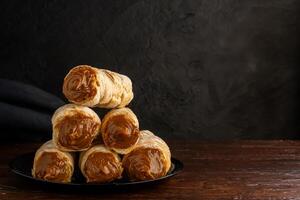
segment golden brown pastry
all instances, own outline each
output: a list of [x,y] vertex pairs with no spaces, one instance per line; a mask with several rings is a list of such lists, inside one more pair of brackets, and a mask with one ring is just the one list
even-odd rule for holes
[[112,181],[121,178],[123,170],[121,160],[119,156],[115,153],[107,148],[103,145],[96,145],[86,151],[80,153],[79,166],[82,173],[86,179],[87,182],[95,182],[104,183]]
[[54,146],[52,140],[50,140],[41,146],[37,151],[35,155],[34,160],[32,172],[32,176],[39,179],[56,182],[70,182],[73,174],[74,168],[74,162],[72,154],[65,152],[61,151]]
[[126,76],[118,73],[103,69],[100,69],[86,65],[80,65],[71,69],[64,79],[63,88],[63,92],[66,98],[71,102],[77,104],[91,107],[112,108],[119,108],[124,107],[129,104],[132,99],[133,99],[132,84],[131,80]]
[[117,109],[114,109],[107,113],[104,117],[102,122],[101,131],[103,141],[106,146],[120,154],[125,154],[129,152],[133,149],[135,145],[138,141],[140,133],[139,132],[139,123],[137,118],[135,114],[128,108],[121,108]]
[[124,156],[122,162],[125,171],[130,180],[147,180],[156,179],[165,176],[169,170],[171,166],[171,154],[169,148],[165,142],[160,138],[156,136],[151,132],[147,130],[140,131],[140,138],[138,143],[132,151]]
[[53,134],[53,141],[55,146],[59,149],[63,151],[83,151],[89,148],[94,140],[100,132],[101,121],[97,114],[93,110],[89,108],[84,106],[80,106],[73,104],[67,104],[57,109],[54,114],[52,118]]

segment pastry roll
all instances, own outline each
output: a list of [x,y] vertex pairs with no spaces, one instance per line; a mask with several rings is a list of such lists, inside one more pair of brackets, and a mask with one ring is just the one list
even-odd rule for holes
[[32,176],[39,179],[56,182],[70,182],[73,174],[74,168],[74,162],[72,154],[65,152],[61,151],[54,146],[52,140],[50,140],[41,146],[37,151],[34,158],[32,173]]
[[64,79],[63,88],[63,93],[68,100],[73,103],[77,104],[91,107],[112,108],[119,108],[124,107],[129,104],[132,99],[133,99],[132,84],[131,80],[126,76],[104,69],[100,69],[86,65],[80,65],[71,69]]
[[105,115],[102,122],[101,131],[103,141],[106,146],[120,154],[125,154],[129,152],[133,149],[139,138],[139,123],[137,118],[135,114],[128,108],[120,108],[112,110]]
[[132,151],[124,156],[122,162],[125,171],[130,180],[147,180],[156,179],[165,176],[169,170],[171,166],[171,154],[169,148],[165,142],[160,138],[156,136],[151,132],[147,130],[140,131],[140,138],[138,143]]
[[115,153],[107,148],[103,145],[96,145],[86,151],[80,153],[79,166],[82,173],[86,179],[87,182],[95,182],[104,183],[112,181],[121,178],[122,176],[121,177],[123,170],[121,160],[119,156]]
[[57,109],[54,114],[52,118],[53,134],[53,139],[54,145],[58,148],[63,151],[83,151],[89,148],[94,140],[97,136],[99,134],[101,122],[99,117],[93,110],[89,108],[84,106],[80,106],[73,104],[67,104]]

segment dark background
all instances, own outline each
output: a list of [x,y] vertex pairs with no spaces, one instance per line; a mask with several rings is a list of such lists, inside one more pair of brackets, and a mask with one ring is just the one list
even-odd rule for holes
[[63,78],[71,67],[80,64],[87,64],[113,70],[128,75],[133,81],[135,97],[130,106],[139,117],[141,128],[154,130],[159,135],[178,137],[197,137],[205,139],[258,138],[264,139],[281,138],[299,139],[299,77],[299,0],[174,0],[143,0],[54,1],[11,1],[1,1],[0,22],[1,26],[0,39],[0,53],[1,59],[0,78],[12,79],[33,85],[63,98],[61,91]]

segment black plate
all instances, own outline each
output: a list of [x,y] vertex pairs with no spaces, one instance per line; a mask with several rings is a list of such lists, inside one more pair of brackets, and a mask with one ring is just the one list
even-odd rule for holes
[[160,181],[171,177],[179,173],[183,168],[183,164],[178,160],[174,158],[171,158],[172,165],[170,170],[166,176],[154,180],[140,181],[130,181],[124,178],[119,180],[108,183],[103,184],[99,183],[86,183],[84,178],[81,174],[78,169],[75,169],[74,174],[72,178],[72,182],[70,183],[64,183],[52,182],[39,179],[32,177],[31,172],[34,157],[34,153],[27,153],[16,157],[10,164],[11,171],[18,175],[29,180],[31,180],[39,183],[55,185],[62,186],[78,186],[82,187],[99,186],[108,187],[115,186],[120,186],[139,185],[147,183],[152,183]]

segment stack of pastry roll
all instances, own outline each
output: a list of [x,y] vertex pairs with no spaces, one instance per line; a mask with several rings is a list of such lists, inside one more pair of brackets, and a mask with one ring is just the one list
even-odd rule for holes
[[[38,149],[35,155],[32,172],[33,177],[50,181],[63,182],[70,182],[74,171],[78,165],[79,170],[88,182],[107,183],[126,176],[131,180],[144,180],[155,179],[166,175],[170,168],[171,164],[171,156],[169,148],[163,140],[149,131],[139,131],[139,125],[138,118],[131,109],[126,107],[133,98],[132,85],[131,80],[126,76],[104,69],[100,69],[86,65],[82,65],[72,68],[64,79],[63,88],[63,92],[65,96],[71,103],[58,108],[54,113],[52,119],[52,130],[53,128],[52,140],[45,143]],[[112,109],[101,119],[90,107],[96,107]],[[74,155],[79,151],[79,157],[78,164],[74,166]]]

